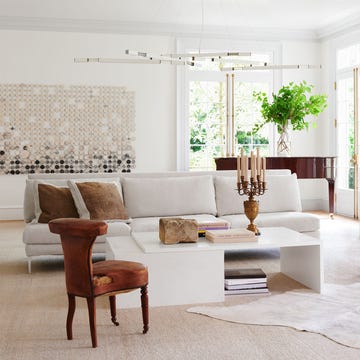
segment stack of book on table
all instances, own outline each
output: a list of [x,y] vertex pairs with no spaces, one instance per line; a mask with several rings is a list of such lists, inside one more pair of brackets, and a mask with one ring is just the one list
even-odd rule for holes
[[215,242],[221,243],[230,242],[228,243],[243,242],[254,242],[258,240],[254,232],[246,229],[229,229],[227,230],[206,230],[205,235],[206,239],[212,242],[217,243]]
[[199,236],[204,237],[206,232],[206,231],[210,230],[211,231],[223,230],[227,230],[230,228],[230,224],[228,221],[222,220],[214,220],[212,221],[198,221],[198,232]]
[[267,285],[267,277],[263,270],[259,268],[253,268],[241,269],[225,269],[225,278],[224,282],[225,286],[225,295],[252,294],[269,293]]

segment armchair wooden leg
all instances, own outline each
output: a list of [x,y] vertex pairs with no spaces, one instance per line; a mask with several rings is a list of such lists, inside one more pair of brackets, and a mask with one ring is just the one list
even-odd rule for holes
[[68,294],[68,311],[66,327],[67,332],[67,336],[68,340],[72,340],[73,339],[72,328],[73,319],[76,306],[76,302],[75,297],[74,295]]
[[110,306],[111,316],[111,321],[117,326],[119,326],[119,323],[116,318],[116,296],[114,295],[110,296],[109,297]]
[[88,298],[87,299],[88,311],[89,317],[89,321],[91,336],[92,342],[92,346],[93,348],[97,347],[97,342],[96,323],[96,311],[95,298],[91,297],[90,297]]
[[142,309],[143,325],[143,334],[147,333],[149,328],[149,319],[148,304],[148,300],[147,285],[145,285],[145,286],[141,288],[141,305]]

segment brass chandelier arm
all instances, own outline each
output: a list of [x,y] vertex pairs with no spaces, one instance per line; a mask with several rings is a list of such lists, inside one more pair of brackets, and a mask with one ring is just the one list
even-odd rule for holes
[[223,59],[229,57],[248,57],[252,55],[251,52],[210,52],[208,53],[205,52],[201,53],[179,53],[165,54],[161,56],[165,56],[173,58],[190,58],[194,59],[199,58],[214,58]]
[[152,58],[136,59],[130,59],[114,58],[74,58],[74,62],[77,63],[108,63],[141,64],[159,64],[168,63],[174,65],[185,65],[194,66],[193,62],[173,59],[162,59],[156,58],[150,57]]
[[129,59],[109,58],[74,58],[74,62],[77,63],[127,63],[148,64],[158,64],[162,63],[158,60],[142,59]]
[[320,65],[303,64],[289,65],[272,65],[265,63],[262,65],[251,65],[253,64],[246,65],[242,65],[240,64],[236,66],[228,67],[223,67],[222,66],[221,71],[240,71],[259,70],[272,70],[293,69],[320,69],[323,67]]

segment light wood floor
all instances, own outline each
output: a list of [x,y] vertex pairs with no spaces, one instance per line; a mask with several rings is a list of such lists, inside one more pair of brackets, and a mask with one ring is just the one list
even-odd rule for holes
[[[62,259],[45,258],[33,263],[33,273],[28,275],[23,243],[21,239],[23,226],[21,221],[0,222],[0,317],[1,321],[0,342],[0,360],[21,359],[118,359],[122,360],[141,359],[187,359],[244,359],[251,360],[274,359],[351,360],[360,359],[360,350],[349,348],[338,344],[320,335],[297,331],[286,327],[245,325],[226,322],[186,312],[187,306],[175,306],[150,308],[150,329],[148,335],[141,334],[142,323],[140,309],[120,310],[118,314],[120,326],[116,327],[111,324],[106,298],[99,298],[97,315],[99,348],[92,350],[88,324],[86,305],[82,298],[78,302],[78,307],[73,324],[74,340],[67,342],[65,328],[67,305]],[[337,216],[332,221],[325,213],[317,213],[321,220],[320,236],[323,241],[325,277],[325,282],[343,284],[348,284],[360,281],[360,249],[359,222]],[[261,266],[269,275],[269,287],[273,294],[302,286],[279,273],[279,256],[276,251],[266,252],[229,253],[226,259],[226,266],[243,265]],[[230,305],[254,301],[257,296],[233,296],[226,299],[225,304]]]

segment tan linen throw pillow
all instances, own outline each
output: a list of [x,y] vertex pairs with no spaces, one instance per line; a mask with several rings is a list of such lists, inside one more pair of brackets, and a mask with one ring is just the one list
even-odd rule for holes
[[[69,181],[69,185],[73,195],[80,217],[95,220],[128,220],[128,215],[123,203],[121,195],[118,187],[115,183],[89,182],[77,182]],[[74,196],[75,192],[77,196]]]
[[52,185],[46,184],[38,184],[38,188],[39,202],[41,212],[38,221],[40,223],[47,223],[51,220],[58,218],[78,218],[79,216],[72,196],[69,188],[61,187],[57,187]]

